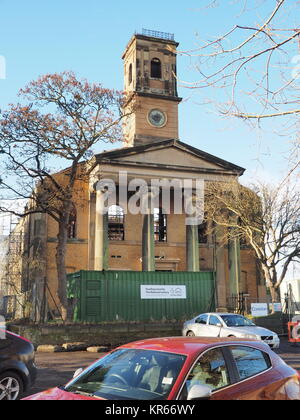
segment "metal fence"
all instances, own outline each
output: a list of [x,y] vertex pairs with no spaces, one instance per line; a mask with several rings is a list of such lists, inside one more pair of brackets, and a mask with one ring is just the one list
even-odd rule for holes
[[168,40],[174,41],[175,37],[175,35],[171,33],[164,32],[152,30],[147,29],[143,28],[142,31],[142,35],[150,37],[158,38]]

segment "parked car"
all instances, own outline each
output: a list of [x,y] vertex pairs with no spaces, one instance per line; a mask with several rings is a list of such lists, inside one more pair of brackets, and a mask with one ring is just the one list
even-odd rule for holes
[[23,393],[28,391],[35,381],[37,372],[35,364],[35,357],[34,346],[26,339],[10,332],[1,330],[0,339],[0,400],[19,400]]
[[111,352],[83,371],[77,371],[74,378],[65,387],[55,388],[26,398],[26,400],[146,400],[201,400],[205,399],[218,400],[300,400],[300,381],[296,371],[290,367],[264,343],[256,341],[249,341],[226,338],[175,337],[169,338],[152,339],[140,341],[122,346]]
[[244,316],[230,313],[207,313],[198,316],[189,321],[185,321],[183,328],[183,336],[218,337],[233,337],[259,340],[264,342],[274,349],[280,348],[280,340],[277,334],[265,328],[257,326],[250,320]]

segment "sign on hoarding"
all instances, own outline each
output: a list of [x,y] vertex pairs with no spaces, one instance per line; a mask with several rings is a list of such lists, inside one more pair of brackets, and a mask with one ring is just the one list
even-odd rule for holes
[[186,290],[186,286],[184,285],[180,286],[176,285],[175,286],[171,285],[141,285],[141,299],[186,299],[187,297]]
[[271,303],[269,306],[271,311],[274,310],[274,312],[282,312],[282,307],[281,303]]
[[253,317],[258,317],[267,316],[269,313],[268,308],[268,304],[266,303],[255,303],[251,304],[251,313]]

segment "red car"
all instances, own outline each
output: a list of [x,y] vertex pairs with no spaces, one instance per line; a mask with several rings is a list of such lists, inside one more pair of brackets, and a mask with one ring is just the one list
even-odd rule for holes
[[80,373],[63,388],[56,388],[27,398],[27,400],[145,400],[202,400],[206,399],[217,400],[300,400],[300,381],[299,374],[290,367],[265,344],[257,341],[248,341],[236,339],[175,337],[139,341],[125,345],[114,350]]

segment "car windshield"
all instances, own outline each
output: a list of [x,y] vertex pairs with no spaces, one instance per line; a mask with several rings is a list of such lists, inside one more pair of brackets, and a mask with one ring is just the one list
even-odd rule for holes
[[225,323],[228,327],[238,327],[255,326],[255,324],[250,320],[243,316],[239,315],[222,315],[221,317]]
[[94,364],[71,382],[65,389],[68,392],[77,393],[110,400],[124,400],[128,399],[139,400],[162,400],[167,398],[170,393],[186,359],[186,356],[171,353],[159,352],[149,350],[129,349],[119,349],[103,358]]

